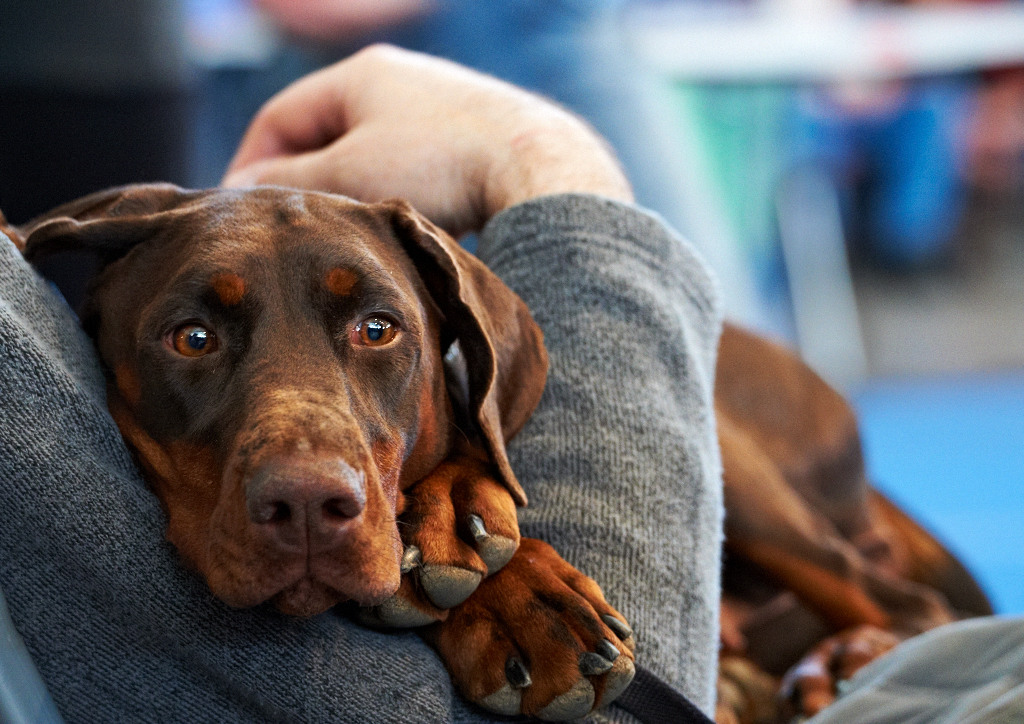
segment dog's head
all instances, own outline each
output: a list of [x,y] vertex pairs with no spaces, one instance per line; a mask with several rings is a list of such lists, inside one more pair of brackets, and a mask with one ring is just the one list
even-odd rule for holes
[[456,433],[442,358],[451,343],[457,340],[469,370],[466,418],[500,478],[520,504],[526,499],[508,464],[504,444],[522,426],[539,399],[547,364],[539,332],[521,301],[479,262],[402,201],[365,205],[335,195],[279,189],[187,191],[165,184],[107,190],[57,209],[20,230],[30,261],[66,249],[90,249],[104,261],[82,314],[108,372],[108,400],[112,414],[168,513],[168,537],[204,576],[213,592],[231,605],[248,606],[271,600],[286,613],[313,614],[345,599],[372,605],[397,590],[402,547],[396,525],[404,491],[447,456]]

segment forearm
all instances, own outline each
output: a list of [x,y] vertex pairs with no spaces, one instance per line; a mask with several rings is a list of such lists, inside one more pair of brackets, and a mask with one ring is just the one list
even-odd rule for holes
[[492,220],[480,240],[480,257],[524,298],[544,332],[552,364],[546,390],[537,412],[512,445],[513,464],[532,504],[520,513],[523,533],[550,541],[567,559],[600,583],[608,599],[632,622],[638,638],[638,662],[676,686],[706,711],[713,701],[722,513],[719,458],[712,417],[711,388],[720,319],[713,284],[690,248],[667,231],[658,219],[625,204],[582,194],[545,197],[507,210]]

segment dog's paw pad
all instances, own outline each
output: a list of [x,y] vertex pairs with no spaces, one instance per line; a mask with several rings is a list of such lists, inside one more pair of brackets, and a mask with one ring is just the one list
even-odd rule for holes
[[620,656],[614,663],[606,676],[604,688],[597,708],[605,706],[618,698],[633,680],[635,673],[635,664],[628,656]]
[[465,601],[477,588],[482,578],[479,572],[453,566],[424,563],[419,570],[419,580],[430,601],[440,609],[449,609]]
[[537,713],[537,717],[546,721],[564,721],[582,718],[594,708],[595,698],[595,691],[589,680],[581,679],[567,692],[557,697]]
[[488,575],[492,575],[504,567],[516,552],[517,545],[513,539],[503,536],[493,535],[483,542],[477,544],[477,553],[487,567]]
[[413,628],[434,623],[439,619],[429,613],[417,608],[404,598],[399,596],[393,596],[382,603],[371,608],[360,608],[357,615],[360,623],[367,626],[377,628]]
[[522,696],[521,692],[510,685],[506,684],[494,693],[480,700],[478,704],[485,709],[492,712],[508,716],[513,716],[520,713]]

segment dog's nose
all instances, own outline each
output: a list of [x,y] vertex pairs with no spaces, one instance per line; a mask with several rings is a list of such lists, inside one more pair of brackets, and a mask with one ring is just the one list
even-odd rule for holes
[[363,511],[366,501],[364,474],[342,460],[312,462],[274,461],[263,465],[250,479],[246,487],[246,504],[250,520],[279,547],[292,549],[308,544],[310,552],[334,548],[340,543],[351,523]]

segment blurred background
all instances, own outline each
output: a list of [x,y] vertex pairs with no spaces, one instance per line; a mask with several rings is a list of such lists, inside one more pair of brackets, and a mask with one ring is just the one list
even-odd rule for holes
[[[642,203],[663,215],[701,250],[719,277],[729,317],[796,347],[812,366],[851,397],[860,413],[869,466],[876,483],[937,533],[975,570],[1000,612],[1024,613],[1024,507],[1017,498],[1024,478],[1024,2],[971,0],[876,2],[844,0],[306,0],[0,0],[0,207],[14,224],[92,190],[132,181],[165,180],[196,187],[216,185],[251,116],[268,97],[292,80],[378,39],[448,57],[552,97],[584,116],[616,147]],[[80,262],[50,270],[74,302],[85,278]]]

